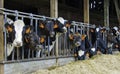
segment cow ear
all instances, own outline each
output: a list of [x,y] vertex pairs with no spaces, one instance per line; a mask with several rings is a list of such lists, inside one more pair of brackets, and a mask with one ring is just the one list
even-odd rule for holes
[[86,35],[84,33],[81,37],[81,40],[85,40]]
[[29,26],[25,31],[26,34],[29,34],[31,32],[31,28]]
[[40,43],[44,43],[45,41],[45,37],[43,36],[41,37],[40,38]]
[[73,40],[73,34],[70,34],[69,37],[70,40]]
[[44,28],[45,28],[44,24],[42,22],[41,24],[40,22],[39,27],[43,29]]
[[11,25],[7,25],[6,28],[6,29],[8,32],[12,32],[13,31],[13,27]]
[[58,28],[58,24],[56,23],[55,23],[53,28],[55,29]]

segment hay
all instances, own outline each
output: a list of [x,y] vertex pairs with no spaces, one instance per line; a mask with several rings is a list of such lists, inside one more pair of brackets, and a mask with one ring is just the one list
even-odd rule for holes
[[119,74],[120,72],[120,63],[119,65],[120,61],[120,54],[116,55],[103,55],[95,56],[91,59],[82,61],[72,62],[66,65],[59,67],[50,67],[53,69],[48,68],[50,69],[42,69],[37,71],[31,74]]

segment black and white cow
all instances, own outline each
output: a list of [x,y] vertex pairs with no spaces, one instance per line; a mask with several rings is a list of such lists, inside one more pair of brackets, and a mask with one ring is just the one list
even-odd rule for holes
[[105,54],[106,52],[107,47],[106,40],[105,38],[104,40],[105,36],[103,39],[103,35],[104,29],[103,29],[100,27],[96,28],[91,30],[91,38],[92,48],[93,46],[96,52],[96,54],[100,52],[101,53]]
[[[113,52],[120,51],[120,38],[119,40],[120,33],[119,35],[120,32],[118,31],[118,27],[113,27],[112,30],[111,28],[107,34],[107,39],[108,45],[108,49],[111,50],[111,55]],[[107,53],[108,53],[108,52],[107,51]]]
[[59,17],[61,18],[59,18],[55,20],[50,20],[40,21],[39,25],[38,26],[38,34],[40,38],[41,36],[41,38],[40,42],[44,45],[44,49],[50,52],[51,52],[51,51],[53,48],[55,44],[56,38],[56,34],[61,33],[67,32],[67,30],[64,24],[64,22],[65,22],[63,18]]
[[11,53],[16,46],[17,48],[23,46],[23,30],[25,25],[23,21],[21,20],[17,20],[13,22],[13,20],[12,20],[8,18],[7,17],[5,24],[5,25],[7,36],[6,40],[7,38],[7,56],[10,56]]

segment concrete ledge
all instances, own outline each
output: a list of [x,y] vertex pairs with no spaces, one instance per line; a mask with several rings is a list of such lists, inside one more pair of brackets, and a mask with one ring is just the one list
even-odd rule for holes
[[[5,63],[4,66],[4,74],[29,74],[34,71],[41,69],[47,68],[53,66],[57,65],[56,64],[56,59],[48,59],[46,60],[32,61],[26,62],[12,63]],[[63,65],[68,63],[74,61],[74,58],[72,57],[68,57],[66,58],[58,58],[58,63],[59,65]]]

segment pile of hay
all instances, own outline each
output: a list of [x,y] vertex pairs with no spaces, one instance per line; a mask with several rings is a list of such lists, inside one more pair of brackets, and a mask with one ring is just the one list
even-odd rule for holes
[[31,74],[120,74],[120,54],[116,55],[102,55],[96,56],[91,59],[82,61],[72,62],[66,65],[59,67],[52,67],[48,69],[45,69],[39,70]]

